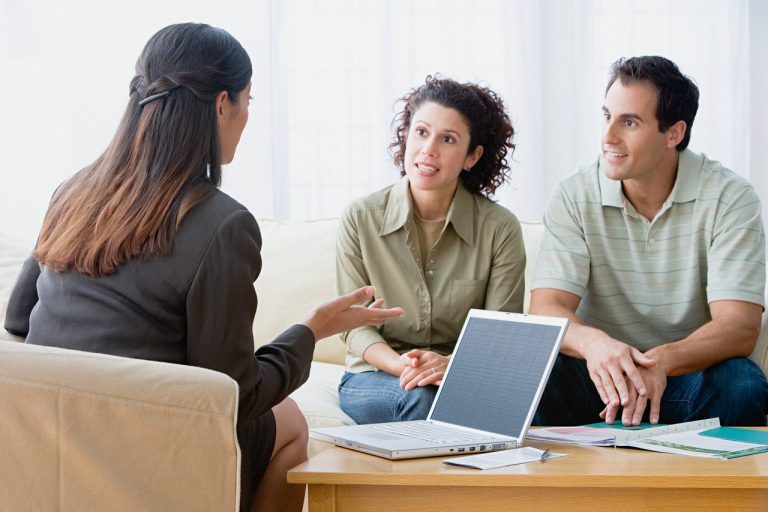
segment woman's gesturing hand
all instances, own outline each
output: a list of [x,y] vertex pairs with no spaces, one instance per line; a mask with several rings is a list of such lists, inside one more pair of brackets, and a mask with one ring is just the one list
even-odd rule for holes
[[371,326],[380,325],[389,320],[403,315],[405,311],[401,307],[383,308],[384,299],[377,299],[368,306],[357,305],[375,296],[375,289],[371,286],[366,286],[358,289],[349,294],[340,296],[327,302],[322,303],[315,307],[301,323],[305,325],[314,333],[316,341],[338,333],[345,332],[361,326]]

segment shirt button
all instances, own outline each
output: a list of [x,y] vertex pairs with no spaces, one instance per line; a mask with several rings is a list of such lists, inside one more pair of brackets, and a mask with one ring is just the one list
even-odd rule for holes
[[428,270],[427,274],[431,276],[435,273],[434,272],[433,270]]

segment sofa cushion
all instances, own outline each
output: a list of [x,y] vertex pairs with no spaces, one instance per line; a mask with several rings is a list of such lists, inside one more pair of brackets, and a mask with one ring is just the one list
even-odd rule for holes
[[[338,219],[301,222],[285,222],[268,219],[258,219],[263,241],[262,252],[263,265],[261,274],[255,284],[259,302],[253,329],[256,347],[269,342],[289,326],[302,320],[312,308],[336,296],[335,279],[335,244]],[[344,364],[344,342],[336,335],[317,343],[314,357],[316,361]]]
[[538,256],[539,249],[544,233],[544,228],[542,223],[523,222],[521,224],[523,235],[526,256],[525,283],[524,312],[528,312],[530,303],[530,287],[533,277],[533,273]]
[[314,361],[312,365],[309,380],[301,387],[291,394],[291,398],[297,402],[306,418],[310,428],[343,425],[353,425],[354,421],[341,410],[339,402],[338,386],[344,371],[344,367],[338,364],[319,362]]

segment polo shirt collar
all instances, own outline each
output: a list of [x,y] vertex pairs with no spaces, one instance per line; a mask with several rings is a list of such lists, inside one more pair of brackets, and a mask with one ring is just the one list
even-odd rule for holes
[[[701,169],[703,165],[703,156],[687,149],[679,154],[678,167],[675,183],[666,203],[681,203],[693,201],[697,197],[701,179]],[[598,171],[602,206],[624,208],[624,197],[620,181],[607,178],[603,170],[604,166],[604,158],[600,156],[598,162]]]
[[605,162],[601,155],[598,160],[598,173],[601,198],[601,202],[603,206],[607,206],[620,208],[624,209],[624,197],[620,180],[613,180],[606,177],[604,172]]
[[[409,182],[407,176],[403,176],[391,189],[384,214],[384,218],[380,232],[380,236],[386,236],[400,229],[413,219],[413,201],[409,189]],[[451,224],[456,232],[463,240],[471,245],[473,241],[474,231],[474,207],[473,194],[465,188],[460,180],[457,189],[447,215],[446,224]]]
[[669,200],[674,203],[683,203],[696,200],[700,187],[702,175],[702,169],[704,160],[702,155],[693,152],[693,151],[686,149],[679,154],[678,170],[675,184],[669,196]]

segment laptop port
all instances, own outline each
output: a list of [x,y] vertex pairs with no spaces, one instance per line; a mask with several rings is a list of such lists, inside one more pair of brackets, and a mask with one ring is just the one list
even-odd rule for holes
[[471,447],[470,446],[469,451],[475,451],[476,449],[475,447]]
[[504,449],[506,448],[506,444],[504,443],[497,443],[499,444],[494,444],[492,445],[492,449],[498,450],[500,449]]
[[465,448],[458,448],[458,450],[456,451],[460,452],[464,452],[465,450]]
[[479,448],[480,451],[485,451],[486,447],[486,445],[481,445]]

